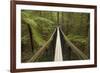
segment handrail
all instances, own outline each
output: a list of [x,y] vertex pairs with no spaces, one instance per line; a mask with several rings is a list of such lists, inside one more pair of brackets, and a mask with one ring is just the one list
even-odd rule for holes
[[56,31],[56,27],[55,29],[49,40],[47,41],[45,45],[43,45],[32,57],[26,62],[33,62],[41,55],[44,50],[46,50],[46,48],[50,42],[51,42]]
[[62,28],[59,29],[64,37],[64,38],[69,46],[70,46],[73,52],[78,56],[83,59],[88,59],[88,57],[79,49],[67,38],[61,29]]

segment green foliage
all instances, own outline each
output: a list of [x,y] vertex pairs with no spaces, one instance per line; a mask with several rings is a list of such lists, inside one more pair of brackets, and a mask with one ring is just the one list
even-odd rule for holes
[[83,36],[77,35],[69,35],[67,36],[70,41],[80,49],[83,50],[88,48],[88,44],[87,46],[88,42],[88,38]]
[[[40,28],[47,26],[47,24],[49,24],[48,27],[52,24],[53,24],[53,21],[50,20],[39,16],[37,16],[33,14],[32,15],[32,11],[24,11],[23,9],[21,14],[22,20],[22,24],[24,21],[24,24],[29,25],[31,27],[32,31],[32,35],[34,39],[35,42],[40,46],[42,46],[46,40],[44,40],[41,33],[43,30],[42,31],[38,31],[42,29]],[[23,38],[25,38],[26,35],[22,37]],[[42,27],[41,27],[38,25],[42,25]],[[39,23],[40,20],[41,23]]]
[[[22,10],[21,13],[21,43],[23,48],[24,46],[24,52],[26,48],[27,50],[24,54],[25,57],[28,56],[27,58],[30,57],[28,53],[27,52],[31,53],[29,52],[32,51],[28,49],[32,48],[29,46],[33,46],[33,48],[31,49],[35,50],[35,52],[42,46],[46,43],[52,34],[55,28],[60,25],[61,28],[64,33],[73,44],[77,46],[80,50],[85,51],[83,52],[87,54],[86,51],[88,50],[89,44],[88,46],[89,42],[88,44],[89,38],[89,29],[90,17],[89,13],[85,13],[69,12],[59,12],[47,11],[43,11],[27,10]],[[44,56],[41,57],[41,62],[42,60],[46,60],[48,61],[50,57],[46,57],[48,56],[46,54],[44,58]],[[47,54],[51,52],[50,51],[48,52],[47,53]],[[31,55],[34,54],[33,52]],[[54,41],[53,44],[55,44]]]

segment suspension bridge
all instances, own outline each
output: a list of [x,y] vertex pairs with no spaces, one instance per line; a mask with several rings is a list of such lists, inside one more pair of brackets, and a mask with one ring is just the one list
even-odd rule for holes
[[[66,37],[68,36],[65,36],[65,35],[60,27],[59,25],[57,28],[56,27],[50,38],[44,45],[40,48],[39,49],[27,62],[35,62],[41,60],[41,58],[46,57],[48,57],[48,60],[44,59],[47,61],[49,60],[50,61],[57,61],[70,60],[79,59],[83,60],[88,59],[87,55],[86,55],[78,48]],[[54,43],[56,44],[53,44]]]

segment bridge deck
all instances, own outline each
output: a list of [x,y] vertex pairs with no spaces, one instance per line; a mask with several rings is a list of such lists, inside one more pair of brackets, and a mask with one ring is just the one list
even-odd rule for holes
[[54,61],[63,61],[62,53],[61,42],[60,36],[59,27],[57,27],[57,34],[56,45],[55,52],[55,56]]

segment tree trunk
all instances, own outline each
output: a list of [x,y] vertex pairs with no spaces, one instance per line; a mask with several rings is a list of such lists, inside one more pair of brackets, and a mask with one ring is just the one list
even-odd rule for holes
[[32,51],[33,52],[34,52],[33,45],[33,41],[32,32],[31,28],[29,24],[27,24],[29,32],[31,45]]

